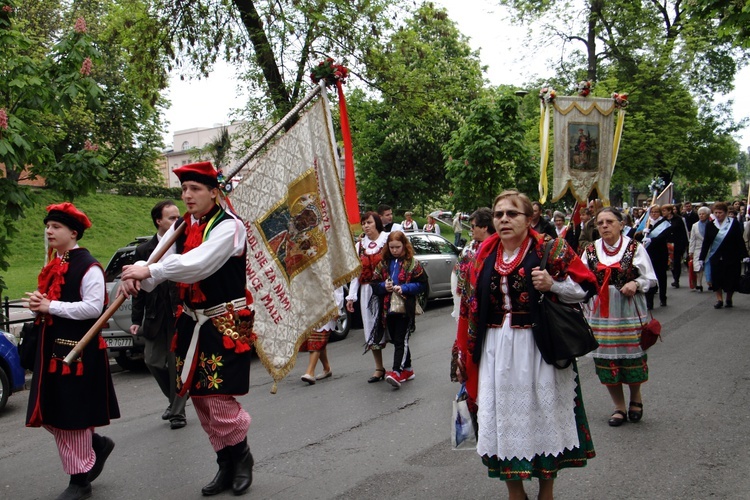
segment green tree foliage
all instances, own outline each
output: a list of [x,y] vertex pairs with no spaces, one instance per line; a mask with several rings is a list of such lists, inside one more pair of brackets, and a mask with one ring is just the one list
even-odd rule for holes
[[588,0],[584,5],[558,1],[509,0],[500,2],[515,8],[518,20],[543,19],[548,21],[548,32],[565,41],[557,77],[568,81],[567,89],[558,87],[563,92],[573,91],[574,82],[583,78],[595,81],[594,95],[607,96],[616,91],[631,94],[623,138],[610,196],[626,198],[630,185],[643,192],[653,177],[662,171],[674,173],[677,186],[698,182],[705,184],[726,180],[728,173],[722,166],[734,163],[738,150],[731,136],[743,124],[736,124],[723,107],[714,104],[713,95],[731,90],[740,55],[717,30],[716,24],[699,19],[687,11],[685,0],[640,0],[635,2],[620,0]]
[[[49,45],[18,30],[14,25],[17,7],[12,0],[0,0],[0,162],[5,168],[5,176],[0,179],[0,269],[7,270],[8,243],[15,230],[15,223],[33,203],[29,189],[18,184],[19,179],[44,177],[48,186],[53,187],[68,199],[92,191],[106,175],[101,153],[91,139],[58,151],[58,140],[66,134],[64,124],[76,108],[95,109],[100,107],[102,90],[92,76],[92,68],[99,63],[99,54],[86,30],[83,19],[68,27],[56,43]],[[0,279],[0,289],[6,285]]]
[[193,69],[201,76],[207,76],[218,57],[242,66],[245,73],[243,77],[253,98],[246,111],[251,120],[266,117],[270,111],[279,117],[291,109],[309,87],[308,70],[326,57],[331,57],[349,67],[360,76],[365,76],[369,51],[390,28],[392,22],[402,11],[405,0],[221,0],[154,0],[154,11],[159,26],[158,51],[170,59],[170,67],[181,67],[188,76]]
[[686,7],[692,14],[705,21],[712,24],[718,24],[718,34],[732,39],[735,44],[750,49],[750,0],[692,0],[686,3]]
[[132,41],[139,39],[138,22],[148,22],[148,2],[144,0],[127,0],[120,2],[109,0],[87,0],[68,5],[55,0],[20,0],[19,12],[25,31],[47,44],[54,40],[57,33],[80,17],[87,19],[87,34],[100,51],[99,62],[92,68],[92,75],[107,92],[102,96],[100,109],[94,110],[89,109],[79,100],[73,103],[72,110],[65,118],[53,150],[57,158],[67,150],[78,147],[88,138],[96,143],[110,182],[145,182],[156,183],[161,180],[155,165],[163,145],[159,105],[164,105],[158,94],[167,84],[166,69],[153,66],[153,61],[146,67],[132,53],[139,53]]
[[370,206],[383,202],[399,207],[413,207],[437,198],[448,189],[442,146],[449,141],[451,133],[460,126],[471,102],[479,96],[482,85],[481,67],[477,53],[473,51],[444,10],[425,3],[388,41],[382,49],[373,49],[369,58],[368,73],[380,95],[370,97],[362,92],[353,93],[349,101],[360,198]]
[[457,210],[470,213],[478,207],[491,205],[494,196],[504,189],[528,186],[527,175],[535,169],[531,163],[531,154],[526,146],[519,116],[519,99],[512,92],[492,93],[473,101],[465,121],[458,130],[454,131],[450,140],[445,147],[447,176],[454,194],[454,204]]

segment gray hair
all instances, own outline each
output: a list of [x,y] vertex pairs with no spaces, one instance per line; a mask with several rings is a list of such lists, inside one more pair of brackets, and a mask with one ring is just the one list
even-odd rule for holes
[[697,210],[698,214],[710,214],[711,212],[710,208],[709,208],[705,206],[702,206]]
[[562,218],[564,222],[565,220],[565,214],[559,211],[555,211],[553,214],[553,220],[557,218]]

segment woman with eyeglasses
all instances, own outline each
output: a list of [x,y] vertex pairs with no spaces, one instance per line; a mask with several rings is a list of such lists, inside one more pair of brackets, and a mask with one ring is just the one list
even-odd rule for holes
[[534,340],[532,325],[538,319],[537,304],[541,293],[549,293],[553,300],[574,304],[587,300],[596,292],[596,278],[562,237],[553,241],[546,268],[539,269],[548,238],[531,229],[532,204],[528,197],[514,190],[507,190],[497,196],[493,204],[493,222],[496,232],[483,242],[477,255],[476,265],[471,267],[467,330],[470,361],[459,360],[460,373],[465,373],[467,391],[478,403],[478,452],[488,469],[488,475],[505,481],[511,500],[526,499],[523,481],[535,477],[540,480],[539,499],[552,500],[554,481],[559,470],[568,467],[582,467],[595,455],[584,408],[575,361],[567,369],[558,369],[544,362]]
[[[598,296],[591,301],[586,308],[587,318],[600,345],[593,353],[595,369],[601,383],[607,387],[615,408],[608,422],[609,426],[618,427],[628,420],[634,423],[640,421],[643,415],[641,384],[648,380],[647,356],[640,347],[640,337],[641,325],[647,323],[645,293],[658,282],[649,257],[643,245],[623,234],[623,215],[609,206],[599,211],[596,219],[597,229],[601,237],[587,247],[582,256],[582,260],[596,276],[599,289]],[[629,403],[626,407],[622,384],[629,386]]]

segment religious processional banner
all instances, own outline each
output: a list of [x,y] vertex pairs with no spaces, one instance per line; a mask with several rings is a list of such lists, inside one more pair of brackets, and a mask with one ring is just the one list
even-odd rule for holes
[[610,98],[602,98],[571,96],[557,96],[554,102],[554,168],[552,196],[553,201],[560,199],[569,187],[573,196],[579,201],[587,200],[594,187],[603,201],[608,206],[611,175],[616,157],[615,141],[615,101]]
[[299,347],[309,334],[340,314],[334,299],[334,290],[359,274],[360,265],[347,219],[337,168],[338,162],[331,118],[326,99],[324,95],[302,116],[296,124],[270,147],[266,153],[241,171],[242,178],[234,190],[231,200],[237,213],[245,221],[247,244],[247,287],[253,295],[255,310],[254,332],[258,336],[255,345],[259,357],[276,383],[293,368]]

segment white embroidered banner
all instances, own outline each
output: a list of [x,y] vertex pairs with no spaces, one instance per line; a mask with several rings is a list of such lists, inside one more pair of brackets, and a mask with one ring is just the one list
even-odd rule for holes
[[615,103],[613,99],[572,96],[558,96],[554,103],[554,132],[555,136],[553,186],[551,196],[554,202],[561,198],[569,186],[573,196],[580,201],[586,201],[594,188],[599,196],[608,206],[610,184],[613,162],[613,144],[615,133]]
[[272,145],[267,152],[240,172],[241,178],[232,195],[232,202],[238,214],[245,222],[247,241],[247,287],[253,294],[256,312],[254,330],[258,338],[255,344],[258,355],[276,383],[293,368],[299,347],[307,335],[338,315],[338,308],[334,301],[334,289],[346,283],[359,273],[360,268],[346,214],[337,169],[338,161],[329,109],[325,98],[321,98],[303,115],[295,125]]

